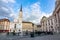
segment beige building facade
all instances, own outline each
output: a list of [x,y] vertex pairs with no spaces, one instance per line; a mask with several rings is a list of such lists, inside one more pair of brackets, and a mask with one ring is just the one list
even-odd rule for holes
[[10,21],[8,19],[4,18],[5,19],[0,19],[0,32],[9,32],[10,25]]
[[40,32],[42,31],[42,29],[41,25],[37,25],[37,31]]
[[37,25],[36,25],[31,22],[24,22],[23,20],[22,25],[22,30],[25,31],[33,32],[33,31],[37,30]]
[[24,31],[28,31],[32,32],[33,28],[33,23],[29,22],[22,22],[22,30]]

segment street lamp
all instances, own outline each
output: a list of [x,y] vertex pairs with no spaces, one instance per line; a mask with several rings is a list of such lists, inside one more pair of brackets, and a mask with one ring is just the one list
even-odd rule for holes
[[34,37],[34,24],[32,24],[33,28],[32,37]]

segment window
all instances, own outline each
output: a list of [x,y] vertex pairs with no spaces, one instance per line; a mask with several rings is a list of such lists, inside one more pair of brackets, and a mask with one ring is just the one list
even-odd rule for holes
[[57,23],[56,13],[55,15],[55,20]]
[[46,25],[47,27],[47,22]]
[[51,18],[51,23],[53,26],[53,20]]
[[43,25],[44,27],[44,23],[43,21]]
[[53,26],[50,27],[53,28]]
[[49,26],[50,24],[49,19],[48,21]]

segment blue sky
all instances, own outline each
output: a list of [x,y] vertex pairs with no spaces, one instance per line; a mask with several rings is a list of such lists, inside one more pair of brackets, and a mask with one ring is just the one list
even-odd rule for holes
[[47,12],[47,13],[52,12],[55,6],[55,0],[16,0],[17,4],[19,4],[19,7],[22,3],[23,7],[29,6],[37,2],[40,2],[40,5],[38,6],[40,6],[42,11]]
[[3,18],[7,18],[12,21],[15,19],[19,18],[18,17],[19,12],[21,4],[22,4],[23,12],[23,20],[26,21],[30,21],[34,23],[39,23],[41,19],[43,16],[47,16],[47,17],[51,15],[53,13],[55,6],[55,0],[0,0],[0,19]]

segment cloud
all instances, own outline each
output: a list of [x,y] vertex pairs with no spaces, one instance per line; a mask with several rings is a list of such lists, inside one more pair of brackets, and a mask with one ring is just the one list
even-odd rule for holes
[[15,3],[15,0],[1,0],[2,2],[9,3]]
[[30,21],[36,24],[40,24],[40,21],[43,16],[49,17],[52,13],[46,13],[42,11],[41,12],[40,2],[38,2],[31,4],[31,5],[24,8],[23,11],[23,19],[27,21]]
[[[26,21],[30,21],[36,24],[39,24],[42,17],[43,16],[47,16],[47,17],[51,15],[53,13],[46,13],[42,11],[41,12],[40,2],[36,2],[34,3],[29,6],[27,4],[27,6],[23,8],[23,20]],[[11,5],[13,5],[17,2],[14,0],[0,0],[0,19],[3,18],[7,18],[11,20],[14,20],[16,18],[17,20],[18,14],[16,14],[19,13],[20,7],[18,10],[14,7],[13,9],[13,6]],[[18,12],[15,12],[15,11],[14,8],[17,10],[16,11]],[[15,4],[15,6],[16,6],[16,5]]]
[[9,13],[7,8],[3,7],[1,7],[0,10],[0,16],[7,16],[8,15],[9,17]]
[[4,18],[8,18],[9,20],[13,20],[15,18],[15,14],[14,9],[12,5],[16,4],[15,3],[15,0],[0,0],[0,19]]

